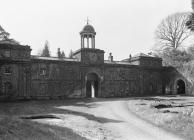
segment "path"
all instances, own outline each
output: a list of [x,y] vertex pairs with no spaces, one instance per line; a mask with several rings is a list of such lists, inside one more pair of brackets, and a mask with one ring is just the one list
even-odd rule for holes
[[[56,108],[69,111],[69,114],[60,114],[62,118],[61,120],[55,120],[49,121],[49,123],[63,127],[67,127],[71,129],[75,132],[89,139],[96,140],[178,140],[181,139],[168,132],[164,130],[154,126],[146,121],[142,120],[136,116],[129,110],[128,105],[130,101],[125,99],[117,100],[111,100],[95,99],[88,103],[79,101],[76,105],[61,106]],[[43,123],[48,123],[48,122]]]

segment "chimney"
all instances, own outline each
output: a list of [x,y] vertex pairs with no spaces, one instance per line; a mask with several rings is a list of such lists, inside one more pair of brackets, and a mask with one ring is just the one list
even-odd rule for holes
[[194,12],[194,0],[192,0],[192,8]]
[[112,53],[109,53],[109,55],[108,60],[112,62],[113,62],[113,58]]

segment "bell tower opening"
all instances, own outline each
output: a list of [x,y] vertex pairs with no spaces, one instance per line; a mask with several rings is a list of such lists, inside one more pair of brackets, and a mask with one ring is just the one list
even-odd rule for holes
[[87,23],[84,27],[82,31],[80,32],[81,40],[81,48],[88,48],[95,49],[95,37],[96,33],[94,28],[93,26],[89,24],[89,20],[87,18]]
[[97,98],[98,96],[99,82],[99,78],[97,74],[93,73],[89,73],[86,77],[86,97],[89,98]]
[[87,64],[103,64],[104,62],[104,51],[99,49],[96,49],[95,39],[96,33],[94,27],[88,23],[88,20],[86,25],[85,25],[80,33],[81,39],[81,48],[73,53],[73,57],[75,58],[82,63]]

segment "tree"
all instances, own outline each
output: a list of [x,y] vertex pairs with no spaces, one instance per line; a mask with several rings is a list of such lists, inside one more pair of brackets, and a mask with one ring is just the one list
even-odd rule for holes
[[60,48],[58,48],[57,53],[58,58],[61,58],[61,53]]
[[45,57],[50,57],[49,43],[46,39],[46,41],[45,44],[40,56]]
[[3,40],[7,40],[10,34],[7,32],[0,26],[0,40],[2,41]]
[[183,67],[184,64],[190,62],[192,60],[192,56],[189,52],[188,54],[185,50],[176,49],[171,47],[167,47],[161,51],[158,51],[158,50],[154,52],[153,52],[156,57],[158,57],[162,58],[163,62],[163,65],[166,66],[172,66],[176,68],[180,68]]
[[193,44],[187,48],[188,55],[189,54],[190,54],[193,60],[194,58],[194,45]]
[[61,56],[63,58],[65,58],[65,54],[64,51],[62,51]]
[[1,43],[4,42],[11,44],[17,45],[21,44],[19,42],[14,39],[10,39],[9,36],[11,35],[7,32],[0,26],[0,41]]
[[186,23],[187,28],[191,30],[192,31],[194,31],[194,13],[191,13],[187,22]]
[[168,47],[174,48],[176,49],[180,47],[183,43],[191,34],[191,33],[188,29],[186,25],[186,21],[187,23],[189,19],[189,13],[176,13],[174,14],[169,16],[163,20],[162,21],[157,28],[155,33],[156,43],[157,44],[159,44],[161,48]]
[[73,57],[73,52],[74,51],[70,50],[69,57],[70,58],[72,59]]
[[[189,19],[186,24],[189,30],[190,29],[192,31],[194,31],[194,13],[192,12],[189,17]],[[194,12],[194,0],[190,1],[192,2],[192,8]]]

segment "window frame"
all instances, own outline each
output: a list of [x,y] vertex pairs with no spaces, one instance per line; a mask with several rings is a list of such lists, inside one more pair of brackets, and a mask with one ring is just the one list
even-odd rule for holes
[[46,76],[47,72],[47,69],[45,68],[40,68],[40,75],[42,76]]
[[12,73],[12,67],[10,66],[5,66],[4,69],[4,74],[7,75],[11,75]]
[[4,49],[4,54],[5,58],[11,58],[11,50],[6,49],[5,51]]

